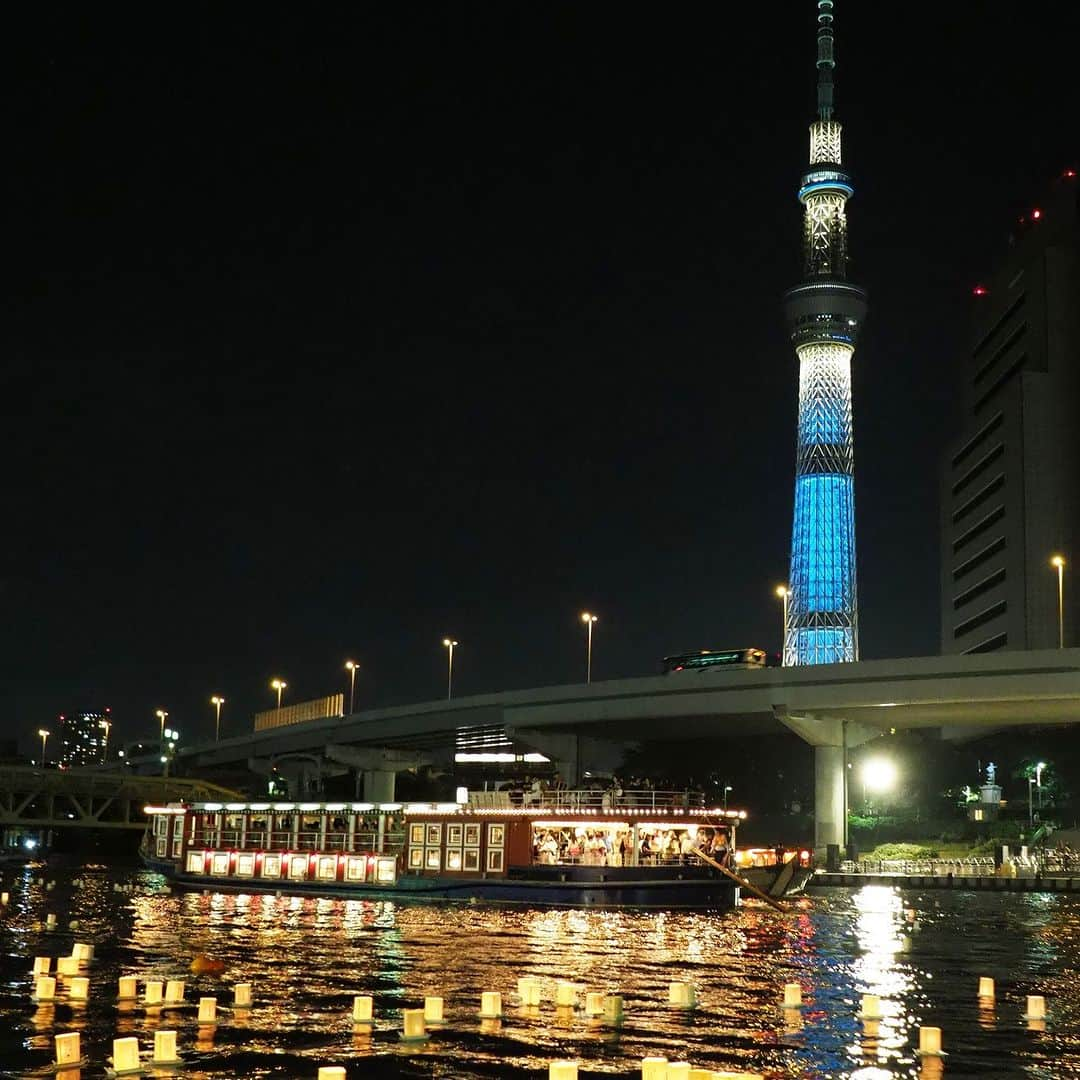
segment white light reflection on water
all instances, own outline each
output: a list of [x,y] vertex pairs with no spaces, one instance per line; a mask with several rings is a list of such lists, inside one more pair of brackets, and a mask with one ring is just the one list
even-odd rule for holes
[[[520,1078],[541,1076],[553,1058],[578,1058],[583,1078],[637,1076],[640,1057],[658,1054],[713,1069],[754,1069],[774,1080],[938,1080],[943,1063],[913,1056],[919,1023],[943,1027],[947,1078],[1080,1077],[1080,1005],[1072,1004],[1080,959],[1080,902],[1067,897],[831,890],[792,902],[783,916],[754,904],[726,914],[519,910],[474,906],[420,906],[254,894],[166,893],[155,876],[135,873],[136,895],[115,894],[116,870],[78,868],[84,884],[76,888],[58,872],[53,893],[20,876],[13,883],[12,905],[0,917],[0,1061],[21,1075],[49,1062],[56,1030],[81,1030],[92,1059],[101,1062],[118,1034],[136,1034],[146,1046],[156,1027],[178,1025],[181,1046],[194,1054],[187,1080],[314,1076],[318,1065],[338,1061],[370,1077]],[[186,979],[188,1002],[208,994],[227,1006],[235,981],[252,982],[256,1004],[249,1015],[223,1012],[218,1025],[197,1025],[192,1014],[148,1014],[141,1005],[118,1007],[113,998],[118,974]],[[76,1012],[62,996],[54,1007],[29,1004],[31,956],[67,953],[76,937],[98,945],[91,981],[105,990]],[[614,1028],[550,1005],[559,979],[624,996],[626,1021]],[[423,1050],[397,1040],[401,1008],[419,1004],[429,992],[445,997],[448,1023]],[[517,1008],[513,988],[524,973],[541,978],[547,1003],[539,1010]],[[374,1031],[354,1031],[349,1018],[352,995],[372,993],[379,1022]],[[701,1005],[691,1012],[667,1006],[670,981],[693,982]],[[481,1022],[476,1015],[481,990],[503,992],[506,1018]],[[1051,1019],[1028,1025],[1020,1018],[1026,993],[1045,993]],[[780,1010],[781,986],[793,978],[803,985],[805,1009]],[[980,973],[998,978],[998,1000],[980,1010],[974,992]],[[190,973],[191,958],[199,952],[225,962],[221,978]],[[41,925],[49,909],[78,919],[81,930],[46,933]],[[857,1016],[863,992],[881,997],[883,1020],[862,1022]]]

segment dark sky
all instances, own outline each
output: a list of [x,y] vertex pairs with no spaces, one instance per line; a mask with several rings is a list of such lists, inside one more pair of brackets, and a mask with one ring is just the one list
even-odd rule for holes
[[[775,584],[786,579],[794,466],[797,363],[783,329],[779,295],[800,277],[798,184],[813,110],[813,4],[776,1],[714,6],[488,5],[131,9],[54,5],[25,8],[7,30],[4,371],[3,710],[11,734],[23,737],[68,708],[112,706],[120,738],[156,730],[153,709],[164,706],[187,738],[212,730],[211,692],[226,696],[225,731],[245,729],[279,674],[293,701],[345,688],[344,659],[362,663],[357,699],[365,706],[431,699],[444,690],[446,633],[458,637],[455,691],[461,694],[581,679],[584,607],[596,610],[595,677],[654,673],[661,655],[693,648],[780,644]],[[1011,218],[1077,157],[1075,43],[1058,3],[900,5],[837,3],[837,108],[858,193],[850,208],[851,275],[871,292],[871,315],[855,359],[856,486],[863,657],[937,651],[936,458],[953,418],[973,285],[1003,250]]]

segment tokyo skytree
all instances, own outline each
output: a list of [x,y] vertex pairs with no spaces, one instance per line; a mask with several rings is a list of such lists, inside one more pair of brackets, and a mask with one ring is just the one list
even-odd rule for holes
[[817,0],[817,117],[810,126],[809,167],[802,177],[798,197],[804,208],[803,282],[784,295],[785,316],[799,362],[799,404],[793,530],[783,655],[785,666],[857,661],[859,653],[854,508],[851,363],[856,341],[868,307],[865,291],[847,280],[847,201],[853,194],[852,179],[842,166],[841,125],[834,117],[833,96],[834,49],[832,0]]

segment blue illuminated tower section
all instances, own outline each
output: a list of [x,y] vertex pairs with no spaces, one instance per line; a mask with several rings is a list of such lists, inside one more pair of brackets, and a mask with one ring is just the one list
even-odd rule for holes
[[867,307],[865,291],[847,281],[847,200],[854,194],[851,178],[842,166],[841,125],[833,118],[833,0],[818,0],[817,61],[817,118],[811,125],[809,165],[797,194],[804,208],[804,282],[784,294],[785,314],[799,363],[799,409],[794,512],[787,623],[785,627],[784,664],[799,665],[856,661],[858,657],[858,623],[854,511],[851,359]]

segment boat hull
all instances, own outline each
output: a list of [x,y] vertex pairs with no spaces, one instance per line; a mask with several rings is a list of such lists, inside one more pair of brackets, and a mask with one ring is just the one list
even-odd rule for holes
[[730,909],[740,902],[739,888],[722,876],[690,873],[680,868],[653,869],[588,867],[512,868],[506,877],[471,878],[428,876],[404,876],[392,885],[363,885],[332,882],[268,881],[178,873],[175,864],[147,858],[143,861],[183,888],[244,893],[271,893],[351,899],[483,903],[537,907],[638,908],[702,910]]

